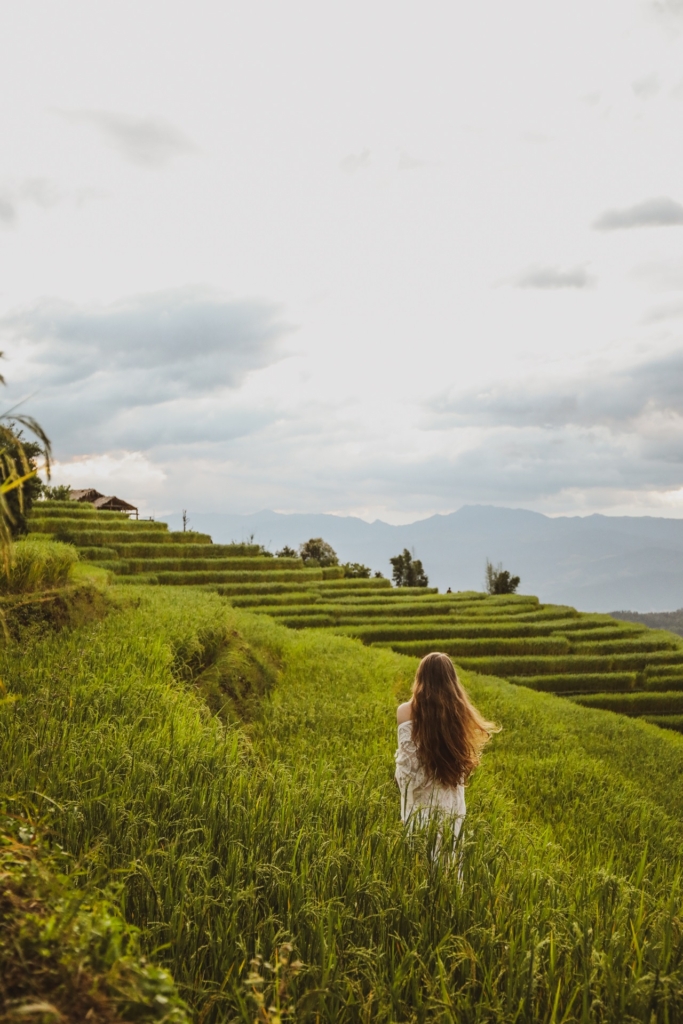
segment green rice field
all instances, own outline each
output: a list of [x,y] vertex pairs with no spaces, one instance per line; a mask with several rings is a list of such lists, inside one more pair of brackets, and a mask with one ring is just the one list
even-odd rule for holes
[[[358,1022],[668,1022],[683,1020],[683,737],[674,731],[463,669],[463,682],[484,714],[501,725],[468,789],[468,814],[462,836],[462,875],[434,852],[434,832],[404,833],[393,776],[396,703],[407,696],[418,659],[326,629],[288,629],[273,616],[235,607],[209,588],[132,585],[107,587],[110,610],[74,628],[41,631],[0,648],[0,748],[3,813],[20,827],[12,856],[38,842],[59,854],[59,885],[85,893],[80,905],[50,889],[52,912],[47,952],[70,970],[102,970],[102,991],[111,992],[120,1019],[212,1022],[297,1021],[312,1024]],[[284,942],[301,965],[279,985],[285,1016],[275,1016],[271,966]],[[129,963],[109,954],[118,916],[138,933]],[[124,999],[120,981],[124,969],[137,980]],[[53,1020],[43,1001],[30,1019]],[[64,906],[81,906],[76,931]],[[512,612],[530,598],[495,605]],[[98,908],[111,900],[110,925]],[[262,1012],[253,995],[266,995]]]
[[[439,594],[434,588],[394,588],[387,579],[344,579],[341,567],[307,569],[299,558],[275,558],[253,544],[214,545],[207,534],[170,532],[165,523],[129,520],[123,513],[100,512],[75,502],[41,502],[30,519],[31,536],[57,539],[75,545],[82,559],[109,571],[119,583],[202,587],[223,597],[232,605],[267,615],[292,630],[317,629],[359,640],[367,647],[385,648],[416,658],[437,649],[450,655],[462,670],[503,678],[516,685],[591,702],[595,706],[662,723],[668,729],[678,729],[676,715],[683,715],[683,638],[666,631],[617,620],[608,615],[579,613],[573,607],[542,604],[536,597],[521,595],[490,596],[474,592]],[[655,692],[661,696],[645,701],[636,695]]]

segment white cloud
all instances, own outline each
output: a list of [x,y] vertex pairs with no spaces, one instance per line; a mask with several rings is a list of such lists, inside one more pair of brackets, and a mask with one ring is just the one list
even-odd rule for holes
[[658,75],[654,72],[637,79],[632,84],[632,88],[634,93],[638,98],[646,100],[651,98],[658,94],[661,88],[661,83]]
[[91,486],[109,492],[112,487],[138,488],[162,482],[165,478],[165,473],[142,453],[133,451],[118,454],[109,453],[101,455],[79,457],[67,462],[55,462],[52,468],[54,481],[61,483],[71,483],[74,487]]
[[514,280],[517,286],[523,288],[550,289],[581,289],[590,287],[595,283],[593,278],[583,266],[578,266],[571,268],[561,268],[554,266],[532,267],[521,274]]
[[453,394],[441,394],[427,405],[434,418],[433,426],[443,422],[454,425],[549,428],[580,427],[584,428],[603,427],[618,431],[633,430],[639,420],[667,417],[673,430],[683,429],[683,350],[665,356],[640,362],[608,373],[588,367],[572,378],[553,379],[548,377],[498,384],[484,390]]
[[76,453],[87,435],[89,450],[115,447],[149,448],[160,443],[181,443],[232,436],[258,428],[264,421],[264,410],[230,408],[229,397],[251,372],[265,367],[282,358],[279,343],[288,329],[276,305],[261,301],[230,301],[204,290],[184,289],[139,296],[107,306],[82,307],[55,301],[43,301],[0,318],[0,335],[11,348],[20,345],[27,361],[26,380],[41,382],[35,403],[53,436],[59,435],[62,448]]
[[399,156],[398,165],[398,169],[402,171],[419,169],[427,165],[427,161],[416,158],[406,152],[402,151]]
[[30,204],[46,209],[57,204],[60,199],[59,192],[53,182],[43,178],[28,178],[18,182],[7,181],[0,183],[0,223],[6,226],[15,225],[21,206],[25,204]]
[[606,231],[635,228],[677,226],[683,224],[683,205],[668,197],[660,197],[650,199],[626,208],[607,210],[597,218],[592,226],[598,230]]
[[[61,459],[111,455],[114,476],[129,451],[165,473],[148,490],[172,509],[186,501],[188,486],[214,508],[381,509],[384,516],[447,510],[463,499],[538,502],[610,501],[667,487],[677,473],[678,405],[666,388],[683,384],[671,352],[680,341],[681,233],[659,227],[682,224],[680,104],[670,98],[683,66],[683,39],[635,4],[590,0],[561,5],[495,0],[489,5],[371,5],[349,0],[342,14],[309,0],[268,7],[209,4],[199,9],[154,0],[89,6],[66,0],[34,17],[26,4],[6,5],[0,91],[13,100],[0,109],[4,159],[0,205],[3,251],[0,284],[0,347],[7,351],[8,402],[39,387],[29,406],[46,425]],[[424,428],[424,404],[437,389],[466,401],[462,417],[452,405]],[[24,185],[37,180],[54,183],[54,207],[42,213],[48,194]],[[296,340],[283,360],[288,321],[297,325]],[[232,296],[277,297],[282,309],[265,300],[241,301]],[[144,473],[133,493],[144,498]]]
[[366,148],[359,153],[350,153],[341,160],[339,166],[346,174],[354,174],[358,171],[370,167],[371,157],[370,150]]
[[164,166],[176,157],[196,152],[196,147],[186,135],[163,118],[149,116],[143,117],[107,110],[87,110],[58,110],[61,115],[73,122],[94,126],[126,159],[138,165],[155,168]]

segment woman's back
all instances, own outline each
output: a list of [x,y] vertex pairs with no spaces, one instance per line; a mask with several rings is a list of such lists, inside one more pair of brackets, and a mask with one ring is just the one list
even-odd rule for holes
[[398,747],[395,757],[396,767],[395,776],[401,795],[401,818],[405,824],[417,814],[422,819],[433,813],[464,817],[466,811],[464,785],[448,786],[429,776],[419,759],[412,735],[412,721],[408,718],[398,723]]
[[401,793],[401,816],[403,821],[423,820],[435,814],[457,818],[457,831],[466,812],[464,786],[479,762],[481,749],[497,727],[484,719],[470,701],[459,681],[452,662],[446,654],[434,653],[422,658],[415,677],[412,699],[397,708],[398,738],[395,778]]

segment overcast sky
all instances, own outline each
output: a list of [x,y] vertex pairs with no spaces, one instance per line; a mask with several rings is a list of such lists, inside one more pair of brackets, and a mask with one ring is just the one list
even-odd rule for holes
[[179,510],[339,512],[403,523],[479,501],[555,513],[683,514],[683,0],[638,0],[383,2],[81,2],[25,1],[0,10],[0,348],[4,349],[5,406],[22,399],[54,440],[57,481],[119,494],[155,514]]

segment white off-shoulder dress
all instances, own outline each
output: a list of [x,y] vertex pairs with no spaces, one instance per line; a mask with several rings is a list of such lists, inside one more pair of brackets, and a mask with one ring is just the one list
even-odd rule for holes
[[401,817],[403,822],[411,826],[415,824],[426,824],[432,816],[451,819],[449,823],[453,831],[454,839],[458,836],[466,813],[465,794],[464,786],[449,787],[427,777],[418,759],[415,745],[412,739],[412,721],[405,721],[398,726],[398,748],[395,755],[396,768],[395,776],[401,795]]

